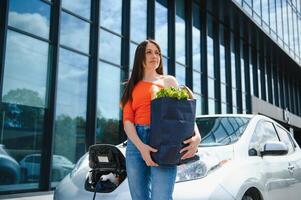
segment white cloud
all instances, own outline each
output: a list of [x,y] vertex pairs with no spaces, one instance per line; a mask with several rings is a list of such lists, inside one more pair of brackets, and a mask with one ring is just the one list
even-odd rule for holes
[[48,57],[48,44],[12,31],[8,31],[7,38],[6,53],[4,75],[3,95],[7,94],[11,90],[26,88],[37,92],[43,101],[45,100],[46,88],[47,75]]
[[60,39],[60,43],[68,46],[83,52],[88,53],[89,51],[89,38],[90,24],[82,20],[72,16],[66,13],[62,12],[61,19],[61,28]]
[[16,12],[11,11],[13,12],[9,12],[9,25],[12,26],[13,26],[26,31],[43,37],[48,38],[49,32],[49,20],[45,17],[37,13],[29,14],[31,13],[25,13],[21,14]]
[[84,0],[62,0],[62,7],[71,11],[77,14],[87,18],[90,19],[90,17],[91,1],[89,0],[90,1]]

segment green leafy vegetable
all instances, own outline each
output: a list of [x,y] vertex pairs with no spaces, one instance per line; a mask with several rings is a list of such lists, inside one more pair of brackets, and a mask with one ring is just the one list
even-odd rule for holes
[[169,88],[165,88],[161,89],[158,93],[157,91],[156,97],[158,98],[162,97],[166,97],[177,98],[178,100],[183,99],[188,99],[189,97],[189,95],[186,89],[171,87],[167,87]]

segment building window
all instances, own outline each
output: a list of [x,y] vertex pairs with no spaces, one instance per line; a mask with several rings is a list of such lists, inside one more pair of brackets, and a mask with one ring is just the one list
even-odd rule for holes
[[[121,18],[122,12],[122,1],[121,1],[101,0],[100,3],[101,3],[100,12],[100,27],[108,29],[116,33],[121,34],[121,24],[122,16]],[[102,37],[101,35],[100,38]]]
[[41,1],[31,0],[24,1],[14,0],[10,0],[9,3],[9,10],[8,25],[19,29],[38,36],[48,39],[49,37],[50,10],[50,5],[46,4]]
[[91,19],[90,18],[91,0],[79,0],[75,1],[71,0],[62,0],[62,8],[66,9],[77,15],[78,15],[87,19]]
[[88,53],[89,51],[89,38],[90,24],[87,22],[65,12],[61,12],[61,19],[60,40],[60,44],[65,46],[70,47],[76,50],[78,50],[84,53]]
[[2,159],[1,161],[14,169],[12,172],[2,168],[0,182],[0,191],[14,191],[25,187],[29,189],[38,188],[40,176],[40,161],[38,160],[35,168],[32,168],[30,163],[26,163],[25,159],[29,156],[34,154],[38,156],[41,156],[42,141],[44,129],[44,110],[47,106],[47,100],[48,54],[49,44],[25,35],[9,30],[7,34],[5,64],[4,69],[2,96],[2,103],[0,107],[0,122],[1,126],[0,143],[1,152],[5,151],[9,155],[8,159]]
[[119,106],[121,83],[120,85],[121,75],[121,70],[119,67],[108,64],[103,62],[99,62],[98,81],[98,87],[97,91],[98,95],[97,100],[97,122],[96,139],[97,143],[105,143],[116,144],[121,141],[119,141],[119,130],[120,110]]
[[168,54],[168,17],[167,0],[156,0],[155,5],[155,37],[161,48],[161,51],[164,56],[167,56]]
[[147,34],[146,36],[147,14],[147,4],[146,0],[131,0],[131,18],[130,16],[131,22],[130,37],[131,41],[133,41],[137,43],[139,43],[146,39]]
[[[58,155],[63,156],[75,164],[79,158],[84,154],[86,150],[85,141],[87,96],[88,65],[88,57],[60,48],[58,72],[57,95],[57,100],[55,121],[54,142],[54,156]],[[60,173],[54,173],[51,180],[55,183],[63,178]],[[56,166],[53,162],[52,167],[54,171]],[[69,172],[66,169],[66,173],[70,172],[72,167]]]
[[[48,62],[48,50],[49,44],[13,31],[9,30],[7,36],[7,46],[6,53],[4,74],[2,96],[2,101],[8,103],[15,104],[19,104],[27,106],[40,107],[42,108],[47,107],[47,101],[46,97]],[[35,100],[31,99],[30,94],[34,97],[36,97]],[[18,93],[27,95],[22,95],[18,95]]]

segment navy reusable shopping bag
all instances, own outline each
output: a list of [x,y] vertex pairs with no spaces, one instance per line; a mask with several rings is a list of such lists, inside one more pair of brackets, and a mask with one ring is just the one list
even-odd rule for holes
[[[165,97],[161,97],[163,98],[158,98],[151,101],[151,108],[150,141],[150,145],[158,150],[158,152],[152,153],[152,158],[157,164],[162,165],[177,165],[182,163],[181,158],[180,150],[184,147],[183,141],[193,136],[194,134],[195,115],[196,109],[196,99],[183,99],[179,100],[175,98]],[[182,155],[185,153],[184,151]]]

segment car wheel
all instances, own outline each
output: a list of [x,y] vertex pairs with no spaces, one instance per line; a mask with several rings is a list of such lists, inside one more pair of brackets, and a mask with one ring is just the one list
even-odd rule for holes
[[17,179],[16,174],[14,174],[11,170],[1,169],[0,172],[1,176],[0,177],[0,185],[4,185],[15,184],[18,182]]
[[255,200],[252,196],[246,195],[244,195],[242,199],[243,200]]

